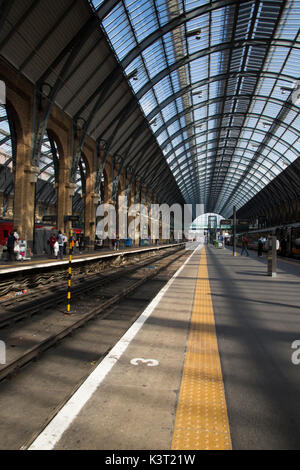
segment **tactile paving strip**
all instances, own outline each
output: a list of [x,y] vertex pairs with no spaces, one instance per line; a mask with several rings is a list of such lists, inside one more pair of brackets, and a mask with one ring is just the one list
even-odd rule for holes
[[208,275],[205,247],[203,247],[199,267],[190,330],[187,347],[176,415],[171,450],[228,450],[232,449],[230,433],[222,374],[215,326],[215,322]]

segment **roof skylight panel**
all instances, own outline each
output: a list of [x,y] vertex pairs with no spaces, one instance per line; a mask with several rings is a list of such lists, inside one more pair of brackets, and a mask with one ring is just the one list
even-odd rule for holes
[[215,103],[211,104],[208,107],[208,115],[210,116],[214,116],[217,112],[217,104]]
[[228,29],[228,21],[229,19],[226,14],[226,11],[230,11],[225,8],[220,8],[212,11],[211,15],[210,32],[210,45],[211,47],[224,42],[226,39],[225,35],[230,33],[232,28],[232,24]]
[[171,140],[171,144],[174,148],[175,147],[181,143],[182,141],[183,140],[181,135],[176,136],[174,139]]
[[210,3],[210,0],[184,0],[185,10],[188,11],[192,10],[206,4]]
[[154,31],[158,29],[159,26],[157,22],[154,8],[153,1],[145,0],[125,0],[125,4],[130,18],[131,23],[135,33],[138,42],[140,42]]
[[295,118],[292,123],[293,129],[294,127],[297,131],[297,134],[299,134],[300,130],[300,114],[298,113],[296,118]]
[[300,147],[300,143],[298,142],[299,136],[291,130],[287,130],[282,136],[282,139],[283,141],[288,143],[288,145],[293,146],[295,145],[299,153]]
[[183,140],[187,140],[189,136],[187,131],[185,131],[182,133],[183,139]]
[[284,124],[290,125],[290,124],[298,130],[300,128],[295,125],[296,121],[294,121],[295,118],[299,116],[299,112],[297,112],[293,110],[289,110],[288,114],[284,117]]
[[270,94],[271,94],[276,81],[275,78],[262,77],[259,82],[257,90],[257,94],[259,95],[266,96],[270,96]]
[[292,0],[286,3],[286,7],[283,15],[276,32],[275,37],[282,39],[288,39],[292,40],[296,38],[299,33],[300,15],[300,4],[299,0]]
[[289,147],[287,146],[289,145],[285,145],[282,141],[277,142],[274,146],[273,149],[283,155],[285,155],[285,154]]
[[278,79],[276,82],[275,87],[274,87],[270,96],[279,100],[283,102],[285,102],[289,99],[291,91],[294,86],[294,82],[291,80]]
[[211,129],[216,129],[216,121],[215,119],[211,120],[211,118],[208,122],[208,129],[213,130]]
[[210,77],[213,76],[214,76],[220,73],[220,66],[222,57],[222,53],[220,52],[216,52],[211,54],[210,55],[210,73],[209,71]]
[[265,100],[259,99],[253,99],[251,105],[250,110],[250,114],[253,113],[257,114],[261,114],[265,105]]
[[209,95],[211,99],[214,98],[221,96],[221,81],[214,81],[209,84]]
[[172,135],[180,129],[180,125],[178,121],[175,121],[175,122],[168,126],[167,130],[170,136]]
[[167,64],[166,64],[164,52],[161,40],[159,40],[147,48],[143,51],[142,55],[144,59],[150,78],[152,78],[160,72],[166,68]]
[[171,72],[170,76],[171,78],[174,91],[176,93],[182,89],[182,83],[179,77],[186,77],[186,70],[184,67],[180,67],[179,69],[172,72]]
[[[192,54],[201,50],[209,47],[209,31],[208,26],[209,16],[208,14],[204,14],[200,16],[191,20],[186,23],[186,31],[188,34],[187,38],[188,49],[188,53]],[[190,35],[192,31],[196,33],[194,35]]]
[[287,75],[293,77],[295,77],[295,79],[298,79],[300,75],[300,50],[298,49],[292,49],[288,57],[287,61],[282,70],[282,74]]
[[195,121],[197,121],[203,119],[207,117],[207,107],[205,106],[200,107],[202,108],[196,108],[194,111]]
[[181,128],[185,128],[187,125],[187,123],[186,116],[181,116],[179,120]]
[[137,93],[148,81],[148,76],[144,67],[143,62],[140,56],[139,56],[133,60],[125,70],[126,75],[129,76],[131,72],[135,71],[136,70],[137,71],[136,78],[135,80],[133,76],[129,81],[135,93]]
[[[169,143],[167,143],[164,148],[162,145],[162,151],[163,149],[164,156],[169,157],[168,153],[169,154],[171,154],[172,148],[171,144]],[[168,136],[167,137],[168,139]]]
[[290,49],[286,47],[277,46],[275,47],[271,47],[268,55],[265,62],[263,70],[266,71],[270,72],[279,73],[282,68],[287,57],[289,53]]
[[150,121],[150,124],[152,128],[155,133],[158,133],[159,130],[164,123],[164,121],[160,113],[159,112],[153,116]]
[[120,61],[126,56],[129,51],[133,49],[136,45],[136,41],[133,34],[124,8],[121,2],[103,19],[102,24],[117,55]]
[[154,84],[153,89],[157,98],[159,104],[161,103],[173,93],[173,92],[170,81],[169,76],[166,76],[155,85]]
[[183,101],[181,96],[179,99],[178,97],[175,101],[176,105],[178,109],[179,114],[180,113],[184,110],[184,106]]
[[239,10],[238,17],[235,28],[235,40],[240,40],[245,39],[247,38],[250,31],[251,20],[253,15],[254,11],[255,2],[252,0],[253,1],[249,2],[239,5]]
[[167,57],[168,65],[172,65],[174,63],[182,57],[183,57],[183,54],[178,54],[178,51],[175,51],[174,44],[177,40],[181,42],[182,37],[180,28],[175,28],[175,29],[168,33],[163,36],[163,40]]
[[299,158],[299,153],[296,154],[292,149],[290,149],[285,153],[285,157],[291,162],[292,162],[298,158]]
[[280,4],[276,5],[276,3],[272,1],[272,5],[265,2],[260,2],[260,3],[255,22],[252,35],[252,39],[261,38],[265,38],[265,39],[269,38],[272,34],[274,26],[274,18],[277,19],[281,5]]
[[[186,156],[185,155],[181,157],[178,159],[178,164],[181,164],[184,160],[185,162]],[[182,169],[187,165],[179,165],[181,166],[181,170]]]
[[163,108],[162,108],[161,112],[165,121],[167,121],[173,117],[177,114],[177,110],[174,101],[172,101],[172,102]]
[[168,0],[155,0],[155,4],[158,14],[159,22],[161,27],[162,26],[169,22],[169,13]]
[[246,53],[246,48],[244,47],[240,48],[238,48],[234,49],[232,53],[232,57],[230,65],[230,72],[237,72],[241,71],[241,69],[243,61],[244,54]]
[[204,79],[208,77],[208,58],[209,57],[205,56],[194,60],[190,63],[191,78],[191,82],[196,84],[198,80]]
[[140,100],[140,104],[146,116],[155,108],[157,104],[154,94],[152,90],[149,90],[146,94],[142,96]]
[[259,46],[261,47],[253,46],[249,46],[248,51],[247,57],[246,59],[245,70],[249,71],[254,70],[259,70],[261,67],[266,54],[267,49],[266,46]]
[[271,118],[275,119],[278,115],[282,108],[282,106],[278,104],[271,101],[268,101],[266,105],[262,114],[262,116],[268,116],[266,117]]

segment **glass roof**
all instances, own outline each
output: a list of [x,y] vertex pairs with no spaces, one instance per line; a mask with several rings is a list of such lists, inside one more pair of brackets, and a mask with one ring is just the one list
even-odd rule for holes
[[273,0],[227,1],[221,2],[205,0],[125,0],[113,3],[112,9],[104,15],[100,12],[106,2],[92,1],[93,5],[102,21],[102,27],[122,67],[170,167],[187,203],[204,203],[205,210],[230,215],[234,204],[240,208],[300,155],[299,132],[299,101],[297,97],[298,79],[300,75],[300,50],[299,46],[300,0]]

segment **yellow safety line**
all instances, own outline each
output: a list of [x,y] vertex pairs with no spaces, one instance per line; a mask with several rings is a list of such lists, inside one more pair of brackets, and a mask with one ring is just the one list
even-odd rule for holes
[[228,450],[232,449],[224,388],[215,326],[215,322],[208,273],[205,247],[203,247],[199,267],[195,293],[193,309],[182,378],[171,448],[173,450]]

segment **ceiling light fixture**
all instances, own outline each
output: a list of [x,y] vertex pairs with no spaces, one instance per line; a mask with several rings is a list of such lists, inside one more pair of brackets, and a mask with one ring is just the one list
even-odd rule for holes
[[127,75],[127,79],[129,80],[133,79],[134,80],[138,80],[137,71],[137,69],[134,69],[133,71],[128,74],[130,75]]
[[200,40],[201,38],[201,29],[199,29],[195,30],[187,31],[185,35],[187,37],[195,37],[196,40]]

